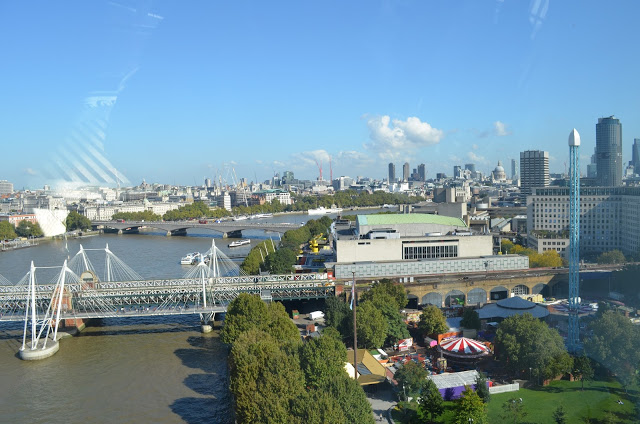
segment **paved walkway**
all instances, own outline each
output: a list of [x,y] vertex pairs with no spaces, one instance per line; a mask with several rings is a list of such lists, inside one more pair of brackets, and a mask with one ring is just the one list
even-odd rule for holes
[[[389,420],[387,411],[397,403],[397,397],[388,382],[385,382],[377,385],[377,389],[370,386],[365,388],[365,392],[368,400],[371,405],[376,422],[381,422],[385,423],[390,422]],[[382,416],[384,420],[380,421],[380,416]]]

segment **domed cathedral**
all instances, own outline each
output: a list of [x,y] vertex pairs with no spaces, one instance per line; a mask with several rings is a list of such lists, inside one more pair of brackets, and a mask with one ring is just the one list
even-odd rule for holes
[[492,172],[492,178],[493,182],[505,182],[507,178],[506,174],[501,161],[498,161],[498,164]]

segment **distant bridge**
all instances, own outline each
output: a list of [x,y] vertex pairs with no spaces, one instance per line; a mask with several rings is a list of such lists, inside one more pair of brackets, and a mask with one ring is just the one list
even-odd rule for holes
[[202,224],[197,221],[127,221],[123,222],[119,221],[97,221],[92,221],[92,227],[117,230],[119,234],[126,232],[133,232],[137,231],[141,228],[151,228],[160,230],[166,232],[167,236],[185,234],[187,229],[194,228],[212,230],[221,233],[226,237],[231,234],[236,234],[240,236],[243,230],[262,230],[267,232],[282,233],[291,230],[300,228],[302,224],[284,223],[260,223],[248,221],[223,221],[219,223],[214,222],[202,223]]

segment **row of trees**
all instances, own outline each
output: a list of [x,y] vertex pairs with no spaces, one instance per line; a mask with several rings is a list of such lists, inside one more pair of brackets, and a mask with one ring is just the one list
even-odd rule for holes
[[66,230],[68,231],[83,230],[87,230],[91,229],[91,222],[86,216],[82,215],[75,211],[71,211],[67,216],[65,222]]
[[264,241],[253,247],[241,265],[241,267],[247,274],[256,275],[261,271],[265,271],[275,274],[285,274],[291,272],[301,245],[308,243],[312,238],[326,233],[332,222],[331,218],[325,216],[317,220],[310,219],[304,226],[299,228],[285,232],[281,240],[277,249],[274,248],[274,242],[271,240]]
[[16,227],[8,221],[0,221],[0,240],[11,240],[17,237],[42,237],[44,234],[39,224],[37,223],[33,223],[27,220],[21,220]]
[[524,247],[518,244],[515,244],[509,240],[503,238],[501,248],[502,253],[525,255],[529,257],[529,264],[530,268],[551,267],[560,267],[564,265],[563,258],[554,250],[549,250],[539,253],[532,249]]
[[232,344],[229,360],[230,378],[230,389],[234,397],[236,418],[241,423],[366,423],[373,423],[372,410],[360,385],[345,373],[344,364],[347,360],[347,351],[337,331],[329,327],[324,330],[321,337],[303,343],[296,327],[289,318],[282,304],[276,302],[266,305],[259,297],[241,293],[229,306],[221,336],[223,342]]
[[[384,346],[391,346],[399,340],[410,336],[406,325],[399,311],[406,306],[408,301],[406,292],[402,285],[395,284],[386,278],[372,286],[370,290],[362,294],[356,309],[356,315],[358,342],[359,347],[366,348],[376,348]],[[335,327],[339,332],[344,340],[352,341],[353,337],[353,328],[352,311],[346,302],[337,297],[331,297],[326,300],[325,319],[328,325]]]
[[161,216],[156,214],[149,210],[139,212],[120,212],[113,214],[112,219],[116,220],[121,219],[131,221],[148,221],[153,222],[162,220]]

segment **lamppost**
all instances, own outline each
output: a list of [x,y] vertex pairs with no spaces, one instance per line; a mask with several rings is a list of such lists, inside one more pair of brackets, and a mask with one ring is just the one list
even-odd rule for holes
[[532,376],[531,375],[532,371],[532,367],[529,367],[530,372],[530,376],[529,380],[531,381]]

